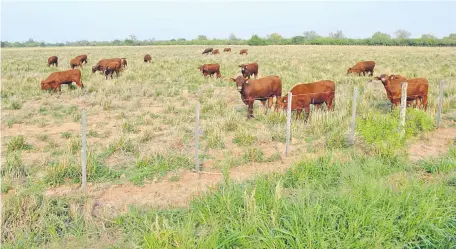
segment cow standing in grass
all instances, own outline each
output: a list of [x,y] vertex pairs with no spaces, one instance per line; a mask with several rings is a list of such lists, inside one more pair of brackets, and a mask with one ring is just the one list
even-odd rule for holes
[[[237,89],[241,95],[241,98],[244,104],[248,105],[248,109],[247,118],[249,119],[253,117],[253,105],[255,100],[260,100],[266,108],[266,113],[273,104],[273,98],[276,97],[276,99],[281,96],[282,92],[282,87],[281,78],[278,76],[268,76],[258,79],[249,79],[242,76],[238,76],[237,78],[231,78],[232,81],[236,83]],[[266,106],[266,102],[269,99],[267,108]]]
[[[291,90],[292,95],[291,110],[297,110],[296,120],[300,117],[303,109],[304,109],[306,116],[305,121],[307,121],[309,117],[310,109],[310,104],[316,105],[320,109],[322,104],[326,103],[328,110],[333,110],[333,103],[335,95],[335,82],[328,80],[324,80],[311,83],[301,83],[294,86]],[[276,100],[276,111],[279,111],[281,109],[285,110],[287,108],[288,94]]]
[[393,75],[387,76],[386,74],[382,74],[382,75],[378,77],[373,78],[381,81],[384,86],[387,96],[391,103],[392,103],[391,108],[393,110],[395,106],[399,106],[401,99],[401,94],[402,82],[407,82],[407,104],[412,105],[415,100],[416,102],[416,107],[422,108],[426,111],[427,107],[428,93],[429,84],[427,78],[422,78],[406,79],[399,75]]
[[347,75],[350,73],[358,73],[360,77],[362,72],[364,77],[366,73],[366,72],[370,72],[370,76],[374,76],[373,75],[374,68],[376,64],[374,61],[365,61],[363,62],[359,62],[352,67],[350,67],[347,71]]
[[58,88],[60,95],[61,93],[61,86],[62,84],[66,84],[71,85],[74,81],[81,89],[85,87],[84,86],[81,79],[81,71],[78,69],[72,69],[64,71],[56,72],[51,73],[45,80],[41,81],[41,90],[52,89],[53,89],[55,93]]
[[197,69],[199,69],[202,74],[206,77],[209,75],[211,78],[213,74],[216,74],[216,77],[219,78],[221,77],[220,69],[220,65],[218,64],[205,64],[203,65],[198,67]]
[[241,68],[241,72],[245,79],[246,78],[250,78],[251,75],[254,75],[255,80],[256,79],[258,74],[258,65],[255,61],[254,63],[246,64],[242,64],[237,67],[239,67]]
[[58,66],[58,57],[56,56],[52,56],[48,58],[48,66],[55,65],[57,68]]

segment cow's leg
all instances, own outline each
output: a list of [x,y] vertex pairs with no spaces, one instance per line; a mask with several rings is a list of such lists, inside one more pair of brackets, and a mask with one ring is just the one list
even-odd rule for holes
[[111,79],[113,79],[113,75],[114,71],[111,71],[110,74]]
[[265,114],[269,113],[268,112],[269,107],[269,103],[265,103],[270,100],[268,99],[264,99],[266,100],[261,100],[261,102],[265,109]]
[[273,100],[274,96],[272,96],[268,98],[268,109],[270,109],[271,108],[273,104]]
[[298,107],[296,115],[296,119],[297,121],[299,117],[300,118],[302,114],[302,110],[303,109],[299,108]]
[[248,119],[253,118],[254,118],[253,111],[253,109],[254,99],[249,99],[248,102],[248,113],[247,117]]
[[221,78],[221,73],[218,71],[216,75],[217,78]]
[[309,105],[304,108],[306,117],[305,118],[305,122],[307,122],[309,118],[310,110],[310,105]]
[[423,95],[422,97],[422,101],[421,105],[422,105],[425,112],[427,109],[427,95]]

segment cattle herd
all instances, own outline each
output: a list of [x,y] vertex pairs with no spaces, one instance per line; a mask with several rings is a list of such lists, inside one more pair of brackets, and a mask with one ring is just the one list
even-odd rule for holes
[[[287,108],[288,94],[282,97],[282,84],[280,76],[267,76],[257,79],[259,66],[257,62],[239,65],[242,75],[229,79],[235,83],[243,101],[248,107],[247,118],[253,118],[253,105],[255,100],[260,100],[262,104],[266,107],[266,113],[272,107],[274,98],[276,99],[275,106],[275,111],[283,110]],[[324,102],[329,112],[334,109],[335,87],[335,83],[330,80],[321,80],[316,82],[306,83],[299,83],[293,87],[290,91],[292,95],[291,110],[297,110],[296,118],[300,118],[303,108],[306,114],[306,122],[309,116],[310,105],[315,105],[319,110]],[[392,109],[400,103],[401,95],[401,82],[408,82],[407,93],[407,105],[422,108],[426,111],[429,84],[427,78],[420,78],[408,79],[403,76],[394,74],[390,75],[383,74],[373,79],[381,81],[385,89],[387,97],[390,100]],[[46,79],[41,82],[41,90],[52,89],[61,93],[61,85],[76,83],[81,89],[84,87],[81,77],[81,71],[75,67],[82,67],[87,64],[87,55],[83,54],[76,57],[70,60],[70,70],[51,73]],[[92,73],[99,71],[103,72],[107,80],[109,75],[112,80],[114,71],[117,77],[122,70],[127,67],[127,62],[126,58],[112,58],[110,59],[102,59],[96,65],[92,67]],[[372,61],[357,62],[355,65],[347,70],[347,74],[354,73],[373,76],[374,70],[376,63]],[[215,74],[217,78],[221,78],[220,68],[220,64],[206,64],[197,67],[204,76],[211,76]],[[48,66],[53,65],[58,66],[58,56],[52,56],[48,58]],[[219,49],[207,48],[201,54],[219,54]],[[147,53],[144,57],[145,64],[151,62],[151,56]],[[248,54],[248,49],[241,49],[239,54]],[[231,48],[224,48],[222,52],[231,52]],[[249,78],[254,75],[254,79]]]

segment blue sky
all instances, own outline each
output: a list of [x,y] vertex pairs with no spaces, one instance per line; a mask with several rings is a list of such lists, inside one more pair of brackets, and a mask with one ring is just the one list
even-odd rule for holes
[[287,37],[299,35],[308,30],[313,30],[322,35],[326,36],[331,32],[342,30],[346,37],[360,38],[369,37],[377,31],[393,34],[398,29],[406,29],[416,38],[427,32],[440,38],[456,31],[456,2],[390,1],[334,1],[330,2],[292,1],[288,2],[276,1],[173,1],[161,2],[131,1],[30,1],[2,1],[2,41],[24,41],[30,38],[38,41],[59,42],[82,40],[103,40],[126,39],[131,33],[141,40],[154,38],[158,40],[178,38],[194,39],[198,34],[203,34],[211,38],[224,38],[233,32],[237,37],[248,38],[253,34],[263,36],[275,32]]

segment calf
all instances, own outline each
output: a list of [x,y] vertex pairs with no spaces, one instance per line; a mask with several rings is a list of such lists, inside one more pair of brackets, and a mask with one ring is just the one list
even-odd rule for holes
[[[324,80],[315,82],[311,83],[301,83],[294,86],[291,90],[292,95],[291,110],[296,110],[297,114],[296,119],[300,118],[303,108],[306,115],[305,121],[307,122],[309,116],[310,108],[310,104],[314,104],[320,109],[322,104],[326,103],[328,110],[333,110],[333,103],[335,95],[335,82],[328,80]],[[287,108],[288,94],[283,97],[280,97],[276,102],[276,111],[280,111],[280,108],[285,109]]]
[[203,65],[198,67],[198,68],[205,77],[208,75],[210,75],[211,78],[213,74],[216,74],[216,77],[219,78],[221,77],[220,69],[220,65],[218,64],[205,64]]
[[[267,112],[269,108],[273,105],[273,98],[276,97],[276,99],[281,96],[282,92],[282,88],[281,79],[279,76],[268,76],[258,79],[248,79],[241,76],[236,77],[238,78],[231,78],[232,81],[236,83],[237,89],[241,95],[241,98],[244,104],[248,105],[248,109],[247,118],[249,119],[253,117],[253,105],[255,100],[260,100],[265,107]],[[268,106],[266,108],[266,103],[268,99]]]
[[231,48],[224,48],[223,52],[231,52]]
[[427,106],[428,90],[429,86],[427,78],[422,78],[406,79],[399,75],[393,75],[387,76],[386,74],[382,74],[381,76],[373,78],[381,81],[384,86],[387,96],[391,103],[392,103],[391,107],[392,111],[394,107],[400,104],[401,98],[401,82],[408,82],[407,91],[407,104],[412,106],[415,100],[416,102],[416,107],[420,108],[421,106],[426,112]]
[[208,53],[212,52],[213,48],[206,48],[203,52],[202,54],[210,54]]
[[150,62],[151,60],[151,56],[148,54],[147,53],[144,57],[144,62]]
[[364,77],[366,72],[370,72],[370,76],[373,76],[373,72],[375,65],[376,65],[374,61],[365,61],[363,62],[359,62],[352,67],[348,69],[347,74],[347,75],[350,73],[358,73],[360,77],[362,72]]
[[41,90],[49,89],[50,88],[54,90],[55,93],[58,88],[60,95],[61,93],[61,86],[62,84],[66,84],[71,85],[74,81],[81,89],[85,87],[84,86],[81,80],[81,71],[78,69],[72,69],[64,71],[56,72],[51,73],[45,80],[41,81]]
[[52,65],[56,65],[54,66],[58,67],[58,57],[56,56],[52,56],[48,58],[48,66]]
[[218,49],[214,49],[212,52],[213,56],[215,54],[219,54],[219,50]]
[[105,66],[104,73],[107,80],[109,73],[111,77],[111,79],[113,79],[113,72],[116,72],[116,77],[117,79],[122,66],[121,65],[119,62],[115,61],[112,61],[106,64],[108,65]]
[[258,74],[258,65],[255,61],[254,63],[246,64],[239,65],[240,69],[241,67],[241,72],[244,78],[250,78],[251,75],[254,75],[255,80],[256,79]]
[[244,54],[247,55],[248,53],[248,49],[241,49],[240,51],[240,55]]

